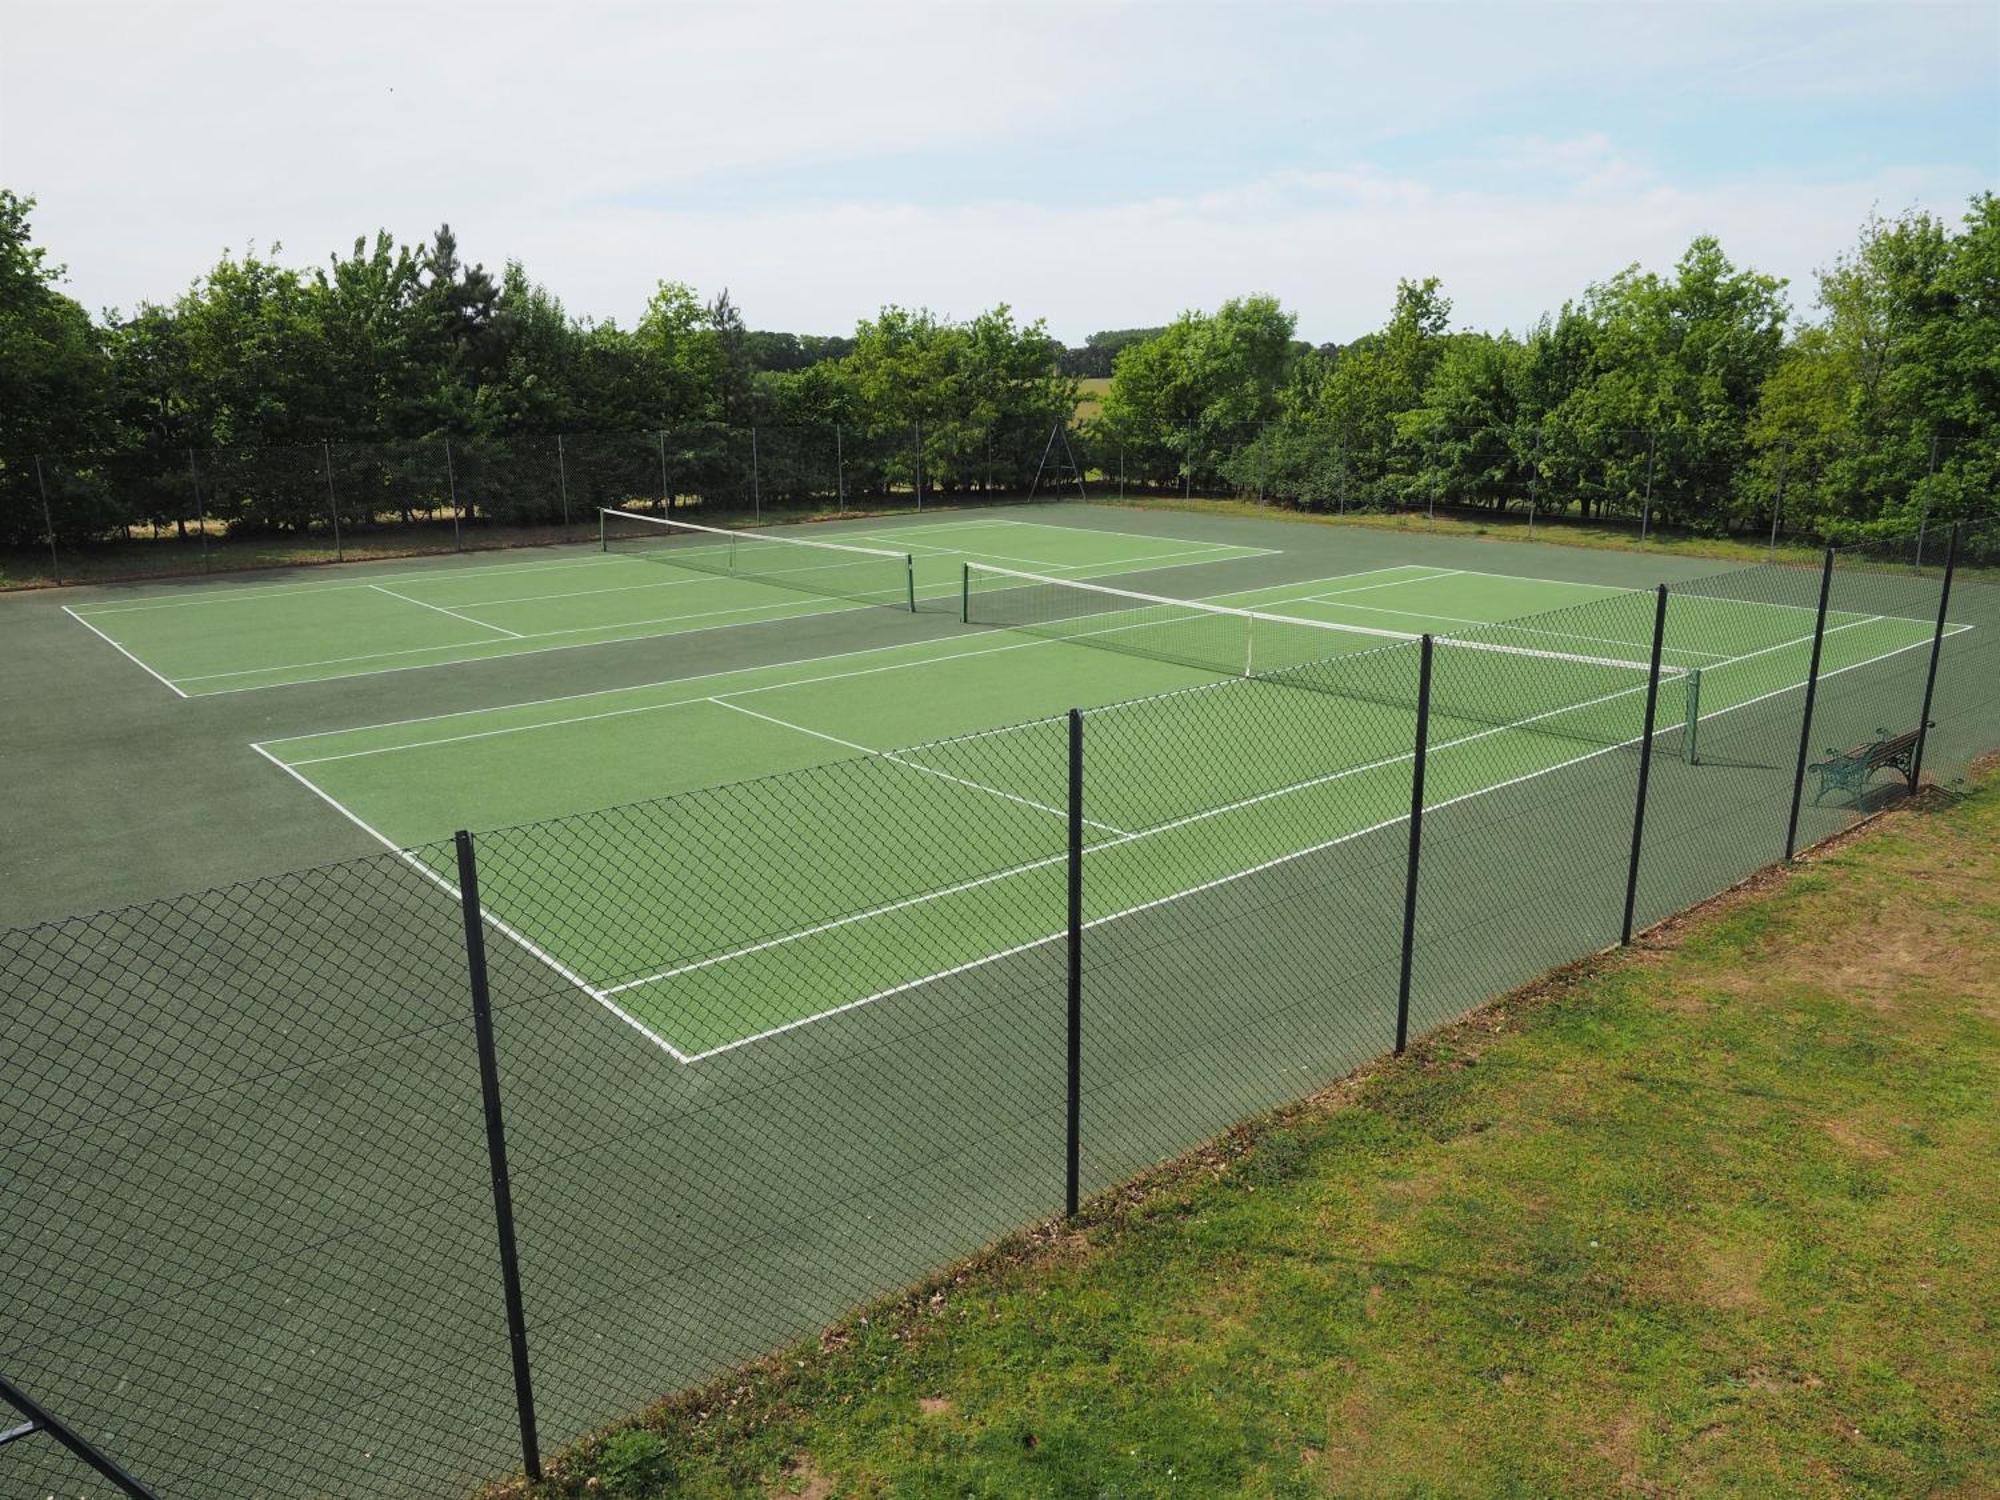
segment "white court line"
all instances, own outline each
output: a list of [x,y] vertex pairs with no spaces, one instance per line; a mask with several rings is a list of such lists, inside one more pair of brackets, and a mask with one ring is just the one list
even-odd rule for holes
[[[601,990],[507,923],[498,918],[482,902],[480,915],[497,931],[580,990],[682,1064],[693,1059],[613,1001],[608,992]],[[462,903],[462,889],[432,870],[408,850],[393,842],[316,784],[268,752],[260,743],[250,747],[385,847],[424,878]]]
[[[685,1057],[688,1064],[696,1063],[958,974],[965,973],[1066,938],[1066,928],[905,982],[829,1009]],[[1083,930],[1122,920],[1255,875],[1406,822],[1408,812],[1170,894],[1086,921]],[[1425,806],[1427,814],[1564,770],[1637,743],[1643,734],[1618,744],[1599,747],[1553,765]],[[1929,641],[1919,640],[1880,655],[1820,674],[1823,680],[1929,645]],[[1705,722],[1774,697],[1804,688],[1800,681],[1703,716]],[[1065,855],[1004,871],[988,879],[1006,878],[1060,861]],[[958,893],[954,888],[895,904],[899,906]],[[1117,847],[1122,841],[1115,840],[1085,849],[1086,856],[1098,849]],[[1671,732],[1675,726],[1656,728],[1655,737]],[[1955,625],[1947,634],[1954,635],[1972,627]],[[704,963],[720,962],[730,955],[720,955]],[[968,882],[962,890],[987,882]],[[1388,761],[1360,769],[1378,769]]]
[[[1059,855],[996,872],[945,890],[930,892],[773,939],[733,953],[718,955],[661,975],[649,976],[601,991],[559,965],[559,960],[546,959],[606,1008],[678,1061],[684,1063],[697,1062],[860,1007],[947,976],[969,971],[1062,938],[1066,933],[1059,932],[960,964],[949,969],[904,982],[885,990],[847,1002],[839,1006],[700,1052],[686,1054],[610,999],[617,992],[658,982],[667,977],[722,962],[773,946],[955,894],[1059,862],[1067,856]],[[1094,919],[1084,925],[1091,928],[1227,884],[1312,854],[1404,821],[1405,814],[1364,829],[1352,831],[1308,848],[1290,852],[1247,869],[1230,873],[1197,886],[1146,902],[1131,908]],[[1090,847],[1086,854],[1101,848],[1112,848],[1136,838],[1203,819],[1343,777],[1394,764],[1410,757],[1406,751],[1402,756],[1391,758],[1368,766],[1352,768],[1288,788],[1246,799],[1228,808],[1205,810],[1156,829],[1112,839]],[[301,774],[272,755],[260,744],[255,749],[386,846],[414,863],[421,873],[446,889],[453,888]],[[1639,736],[1615,745],[1601,747],[1551,766],[1529,772],[1505,782],[1477,789],[1429,806],[1426,811],[1440,809],[1558,771],[1635,743]],[[1888,652],[1823,673],[1822,678],[1830,678],[1927,645],[1927,641],[1920,639]],[[1793,683],[1704,716],[1705,720],[1714,719],[1772,697],[1802,689],[1803,683]],[[1434,748],[1439,751],[1520,726],[1509,725],[1493,727]],[[498,928],[538,956],[546,956],[512,929],[489,916]],[[1809,636],[1762,649],[1735,660],[1745,660],[1809,641]],[[1882,617],[1869,617],[1849,622],[1833,629],[1846,629],[1879,621]],[[1970,625],[1955,625],[1945,633],[1952,636],[1970,629]],[[1584,705],[1565,705],[1552,713],[1563,713]],[[1668,733],[1675,726],[1666,726],[1656,730],[1656,735]]]
[[191,696],[181,689],[176,683],[162,675],[69,606],[60,606],[65,613],[110,645],[116,651],[184,700]]
[[[1569,641],[1582,641],[1623,646],[1644,652],[1650,651],[1651,641],[1635,641],[1523,626],[1507,620],[1493,621],[1376,606],[1348,604],[1333,604],[1335,608],[1360,610],[1417,619],[1427,619],[1488,629],[1499,629]],[[1723,659],[1724,653],[1699,651],[1693,648],[1669,646],[1666,650],[1682,655]],[[1333,603],[1327,596],[1311,596],[1300,603]]]
[[[454,656],[442,661],[413,663],[367,671],[331,674],[333,678],[364,677],[490,660],[500,660],[558,650],[578,649],[591,646],[615,644],[673,634],[690,634],[711,629],[730,628],[735,626],[701,626],[690,629],[656,630],[651,627],[677,624],[684,621],[718,619],[731,615],[746,614],[760,615],[758,619],[735,622],[735,625],[771,623],[819,614],[848,612],[854,609],[879,607],[866,601],[851,601],[817,597],[788,604],[780,602],[598,625],[525,633],[514,632],[463,616],[470,622],[519,640],[546,640],[561,636],[605,633],[609,638],[512,651],[502,651],[488,655]],[[287,662],[269,666],[190,676],[177,680],[189,684],[215,682],[233,678],[298,671],[406,656],[465,651],[500,643],[474,641],[360,654],[347,657],[301,662]],[[237,688],[202,689],[200,696],[216,696],[234,692],[262,691],[328,680],[324,677],[251,684]],[[766,587],[783,587],[778,584],[764,584],[756,578],[735,579],[714,575],[696,579],[674,580],[668,585],[653,584],[624,586],[619,589],[582,591],[586,593],[621,592],[625,588],[644,588],[715,582],[758,583]],[[924,586],[916,592],[921,600],[950,598],[958,592],[958,583],[945,581]],[[404,596],[370,584],[330,585],[325,588],[370,589],[450,614],[455,611]],[[534,602],[538,598],[577,597],[572,595],[528,596],[518,599],[467,603],[466,608],[482,607],[484,603],[511,603]],[[1114,564],[1079,563],[1051,566],[1053,572],[1070,572],[1086,568],[1112,568]],[[1153,561],[1182,556],[1176,553],[1121,561],[1114,566],[1122,568],[1133,562]],[[520,566],[546,569],[557,565],[542,563]],[[766,611],[785,611],[766,616]],[[503,569],[461,571],[508,571]],[[180,603],[195,603],[204,601],[188,600]],[[607,560],[618,561],[616,554]],[[444,575],[410,575],[432,577]]]
[[[371,584],[370,588],[386,596],[439,613],[516,640],[524,638],[520,633],[476,619],[447,607],[416,599],[377,584]],[[201,681],[201,677],[190,677],[186,681]]]
[[[592,543],[589,555],[577,558],[545,558],[527,562],[479,567],[438,567],[424,571],[407,571],[347,579],[325,578],[286,583],[233,587],[211,577],[188,586],[208,590],[193,597],[158,595],[78,606],[91,614],[122,613],[367,589],[381,582],[434,581],[512,572],[553,571],[579,567],[602,567],[622,560],[599,552]],[[358,563],[329,565],[341,567],[366,565]],[[448,557],[463,554],[439,554]]]
[[[736,711],[770,724],[850,749],[871,757],[881,759],[910,770],[1064,819],[1068,816],[1066,810],[1009,792],[1001,788],[955,775],[908,759],[898,752],[878,750],[831,734],[754,710],[730,701],[724,695],[703,700]],[[1085,817],[1084,823],[1116,835],[1124,835],[1124,830]],[[934,744],[950,743],[949,739],[930,742]]]
[[[1395,579],[1357,587],[1331,590],[1314,598],[1330,598],[1354,593],[1407,586],[1457,576],[1457,570],[1446,570],[1441,572],[1427,573],[1419,577]],[[1398,565],[1403,568],[1420,565]],[[1351,576],[1369,576],[1367,573]]]
[[[706,611],[605,625],[575,627],[518,635],[519,640],[542,640],[559,636],[643,629],[650,626],[692,620],[702,620],[791,608],[795,610],[824,601],[801,599],[793,606],[781,601],[722,610]],[[421,647],[304,662],[297,662],[184,677],[178,682],[197,683],[274,672],[284,672],[406,655],[459,650],[500,643],[495,641]],[[574,647],[550,647],[500,653],[500,660],[552,649],[570,649]],[[878,607],[860,603],[834,606],[831,610],[806,608],[806,613],[838,612],[844,609]],[[442,665],[455,665],[461,660],[483,660],[496,658],[473,657],[390,670],[412,670]],[[693,633],[714,628],[733,628],[701,626],[690,631],[652,632],[652,635]],[[577,645],[616,644],[617,640],[573,643]],[[260,687],[297,685],[278,682]],[[346,676],[369,676],[377,673],[351,673]],[[782,620],[793,616],[777,615],[772,618]],[[760,623],[764,621],[745,621],[737,624]],[[646,639],[652,636],[642,635],[631,639]]]
[[[711,680],[912,649],[901,645],[870,648],[749,668],[734,668],[682,678],[503,705],[284,737],[263,743],[276,745],[303,740],[323,740],[444,720],[480,717],[616,695],[638,694]],[[892,671],[956,662],[995,654],[1065,644],[1101,634],[1113,634],[1142,626],[1123,625],[1057,637],[1039,637],[884,663],[875,666],[756,684],[715,696],[733,698],[821,684]],[[302,766],[416,750],[671,709],[709,700],[710,695],[700,695],[506,726],[296,760],[288,764]],[[1233,676],[1170,692],[1204,691],[1236,680]],[[981,733],[1008,732],[1021,726],[1013,725]],[[950,637],[920,644],[950,644]]]
[[[619,993],[788,944],[819,933],[989,884],[995,881],[1066,860],[1066,851],[933,892],[929,892],[763,941],[608,988],[606,993]],[[1346,768],[1225,803],[1091,845],[1085,855],[1148,838],[1410,760],[1414,752],[1406,750],[1374,761]],[[1638,691],[1638,687],[1625,687],[1580,703],[1571,703],[1510,723],[1495,725],[1426,748],[1428,754],[1450,750]]]

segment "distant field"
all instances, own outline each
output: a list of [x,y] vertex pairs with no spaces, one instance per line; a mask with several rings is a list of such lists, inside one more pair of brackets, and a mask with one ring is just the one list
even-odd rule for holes
[[1108,392],[1111,382],[1110,377],[1091,377],[1078,380],[1080,394],[1076,412],[1078,420],[1088,420],[1096,417],[1099,413],[1103,399]]

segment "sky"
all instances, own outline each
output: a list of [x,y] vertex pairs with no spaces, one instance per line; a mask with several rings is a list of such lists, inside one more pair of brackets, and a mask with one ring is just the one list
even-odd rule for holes
[[1151,325],[1239,294],[1272,292],[1297,314],[1302,338],[1344,341],[1383,322],[1400,278],[1441,277],[1459,327],[1518,329],[1631,263],[1666,271],[1695,234],[1715,233],[1735,260],[1790,279],[1795,307],[1811,313],[1814,272],[1853,245],[1866,215],[1922,208],[1956,220],[1971,193],[2000,187],[2000,3],[1504,3],[1297,4],[1147,0],[653,3],[404,3],[0,0],[0,184],[36,198],[35,236],[69,272],[65,290],[94,311],[172,299],[225,253],[252,249],[311,266],[380,228],[413,242],[449,221],[469,261],[520,261],[575,314],[631,325],[662,278],[730,292],[753,327],[842,333],[889,302],[963,318],[1003,301],[1071,343],[1095,329]]

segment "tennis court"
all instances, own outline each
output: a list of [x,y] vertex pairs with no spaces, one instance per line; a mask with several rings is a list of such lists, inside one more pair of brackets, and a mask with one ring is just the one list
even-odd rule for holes
[[[1267,555],[1269,549],[1171,539],[1005,518],[872,528],[792,527],[783,532],[726,534],[634,516],[615,516],[601,546],[528,562],[423,568],[278,584],[220,584],[66,608],[67,613],[180,696],[204,696],[792,619],[869,604],[956,606],[960,563],[971,560],[1081,578]],[[785,565],[737,558],[745,550],[796,554]]]
[[[1085,790],[1089,921],[1106,922],[1360,836],[1400,817],[1409,796],[1411,634],[1465,637],[1440,643],[1431,724],[1430,806],[1450,805],[1632,744],[1641,732],[1649,638],[1577,623],[1633,615],[1589,608],[1636,598],[1613,587],[1406,564],[1234,593],[1198,606],[1097,585],[1026,569],[958,554],[953,577],[926,577],[923,598],[956,600],[970,628],[955,637],[623,689],[262,742],[257,751],[438,881],[455,880],[447,837],[455,827],[512,829],[494,838],[537,839],[532,823],[671,797],[656,816],[602,814],[526,860],[485,863],[481,898],[504,936],[684,1063],[879,1001],[1056,938],[1049,916],[1063,907],[1068,707],[1085,708],[1093,756]],[[1802,684],[1809,666],[1811,610],[1698,596],[1675,601],[1666,638],[1657,734],[1693,760],[1704,723]],[[1821,672],[1830,677],[1928,645],[1934,621],[1836,612],[1829,616]],[[1258,724],[1264,701],[1283,704],[1284,733],[1228,735],[1230,724]],[[1175,746],[1235,744],[1226,762],[1177,765]]]

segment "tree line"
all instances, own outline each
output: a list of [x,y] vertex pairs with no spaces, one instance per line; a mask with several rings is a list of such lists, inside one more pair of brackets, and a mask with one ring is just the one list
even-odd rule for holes
[[[315,267],[285,265],[276,250],[227,255],[175,299],[93,316],[61,291],[62,270],[32,238],[32,200],[0,189],[0,541],[31,543],[49,526],[73,540],[195,517],[266,532],[407,518],[450,502],[465,514],[518,520],[662,489],[720,499],[822,499],[921,486],[948,491],[1023,489],[1046,464],[1054,424],[1075,426],[1061,459],[1127,486],[1244,494],[1310,507],[1446,504],[1649,517],[1698,530],[1737,530],[1781,511],[1787,530],[1833,536],[1990,506],[2000,466],[2000,199],[1979,194],[1956,223],[1922,212],[1874,218],[1818,278],[1816,317],[1796,315],[1783,282],[1732,262],[1713,238],[1697,238],[1669,273],[1625,269],[1519,333],[1457,330],[1437,279],[1403,281],[1383,327],[1339,346],[1300,342],[1293,313],[1268,296],[1243,297],[1155,328],[1101,331],[1071,350],[1003,304],[963,322],[892,305],[840,337],[753,330],[731,297],[663,280],[633,325],[574,316],[516,261],[495,274],[464,258],[448,226],[414,246],[379,232]],[[1078,379],[1110,377],[1098,415],[1075,425]],[[616,454],[582,470],[570,495],[572,453]]]

